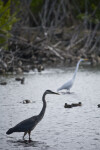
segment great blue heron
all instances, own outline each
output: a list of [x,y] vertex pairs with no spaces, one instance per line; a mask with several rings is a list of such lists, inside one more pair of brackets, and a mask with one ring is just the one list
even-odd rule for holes
[[71,80],[70,80],[63,85],[59,88],[58,87],[57,91],[63,90],[64,89],[69,91],[70,93],[70,90],[73,84],[78,70],[80,62],[82,61],[89,60],[87,59],[80,59],[77,64],[76,67],[74,74]]
[[5,133],[8,134],[12,134],[14,132],[24,132],[23,139],[23,141],[25,136],[28,132],[29,136],[29,140],[31,140],[30,136],[31,132],[39,122],[40,122],[44,115],[46,109],[46,105],[45,96],[48,94],[58,94],[59,96],[59,94],[49,90],[46,90],[43,95],[42,99],[43,103],[43,106],[41,112],[37,115],[27,119],[21,122],[12,128],[11,128]]

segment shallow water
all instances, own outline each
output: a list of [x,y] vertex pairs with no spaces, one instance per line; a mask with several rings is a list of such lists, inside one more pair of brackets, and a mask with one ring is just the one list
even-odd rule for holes
[[[41,98],[43,93],[46,89],[50,89],[54,91],[64,83],[70,78],[72,77],[74,68],[52,69],[45,70],[41,73],[34,72],[34,73],[30,72],[29,74],[25,74],[25,84],[23,85],[19,82],[15,80],[15,76],[0,77],[0,80],[6,80],[8,84],[4,86],[0,84],[0,150],[60,150],[100,150],[100,110],[97,106],[100,102],[100,73],[99,69],[91,68],[84,68],[80,67],[74,84],[71,90],[71,94],[53,95],[46,95],[47,104],[47,108],[44,117],[40,123],[36,127],[31,134],[32,141],[29,144],[28,140],[28,136],[25,137],[25,141],[22,140],[23,133],[14,133],[10,135],[6,135],[6,131],[21,121],[25,119],[34,115],[37,115],[40,111],[42,107],[42,103]],[[82,107],[74,107],[69,109],[64,107],[64,103],[76,103],[78,102],[82,102]],[[21,103],[26,99],[32,100],[30,104],[26,104]]]

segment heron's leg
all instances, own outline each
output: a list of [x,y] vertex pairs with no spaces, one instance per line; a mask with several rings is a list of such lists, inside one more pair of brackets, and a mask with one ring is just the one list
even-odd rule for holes
[[31,131],[28,131],[29,137],[29,141],[31,141],[30,134],[31,136]]
[[24,138],[27,133],[28,132],[24,132],[23,139],[24,141]]

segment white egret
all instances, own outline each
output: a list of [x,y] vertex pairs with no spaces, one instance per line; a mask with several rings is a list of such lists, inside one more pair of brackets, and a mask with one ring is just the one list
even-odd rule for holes
[[60,88],[57,89],[57,91],[63,90],[64,89],[69,91],[70,92],[71,87],[72,87],[75,80],[76,75],[79,67],[80,62],[82,61],[89,60],[87,59],[80,59],[77,64],[76,67],[74,74],[72,78],[73,79],[71,79],[60,87]]

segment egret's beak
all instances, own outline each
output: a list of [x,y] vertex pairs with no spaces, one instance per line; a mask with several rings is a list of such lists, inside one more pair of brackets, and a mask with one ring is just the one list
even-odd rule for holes
[[90,59],[84,59],[86,61]]
[[59,93],[53,92],[51,93],[54,94],[61,95]]

